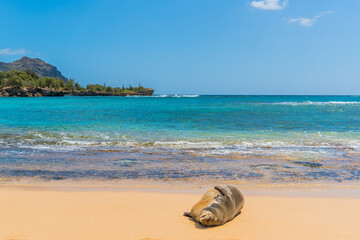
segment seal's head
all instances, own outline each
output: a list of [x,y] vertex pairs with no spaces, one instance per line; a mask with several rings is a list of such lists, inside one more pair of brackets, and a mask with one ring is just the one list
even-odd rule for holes
[[223,221],[223,219],[222,215],[220,215],[210,209],[204,209],[200,211],[199,216],[198,222],[200,223],[204,226],[215,226],[220,225]]

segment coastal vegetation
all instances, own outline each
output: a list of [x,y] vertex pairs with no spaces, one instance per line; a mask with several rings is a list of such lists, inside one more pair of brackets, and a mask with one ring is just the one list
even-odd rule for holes
[[0,96],[61,96],[65,95],[88,96],[102,95],[103,96],[115,96],[138,95],[152,95],[153,89],[144,88],[143,86],[133,87],[130,85],[126,88],[123,84],[122,87],[112,87],[105,84],[102,85],[98,84],[89,84],[85,87],[82,86],[77,82],[71,78],[65,81],[59,78],[51,77],[40,77],[35,73],[29,69],[25,71],[13,70],[0,72]]

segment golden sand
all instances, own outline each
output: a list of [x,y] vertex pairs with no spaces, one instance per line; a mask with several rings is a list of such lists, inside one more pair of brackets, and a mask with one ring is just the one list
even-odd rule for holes
[[224,239],[235,240],[251,239],[262,240],[270,239],[275,240],[300,240],[319,239],[330,240],[334,239],[345,240],[360,240],[360,198],[353,197],[319,197],[299,196],[295,197],[268,195],[245,195],[245,206],[242,213],[233,220],[220,227],[204,228],[183,216],[183,211],[190,211],[192,205],[200,199],[201,194],[141,191],[137,190],[114,191],[108,190],[64,191],[52,189],[5,188],[0,187],[0,240],[74,240],[149,239],[158,239],[167,240],[178,239],[185,240],[206,239],[220,240]]

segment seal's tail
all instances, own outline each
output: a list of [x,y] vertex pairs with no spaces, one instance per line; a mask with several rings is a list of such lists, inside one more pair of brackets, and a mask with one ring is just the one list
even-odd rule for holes
[[183,216],[190,217],[192,218],[191,214],[189,213],[191,212],[184,212]]

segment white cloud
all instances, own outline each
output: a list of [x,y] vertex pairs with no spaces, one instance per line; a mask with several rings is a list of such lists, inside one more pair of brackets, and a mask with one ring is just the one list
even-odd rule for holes
[[31,52],[26,51],[26,50],[21,48],[17,49],[6,48],[4,49],[0,49],[0,55],[22,55],[30,53]]
[[325,15],[330,14],[333,12],[331,11],[326,11],[319,14],[312,18],[293,18],[289,20],[289,24],[290,23],[298,22],[301,26],[305,26],[309,27],[313,25],[319,18]]
[[281,4],[281,0],[259,0],[257,1],[252,1],[250,4],[252,7],[264,10],[280,10],[286,7],[288,3],[288,0],[283,0]]

